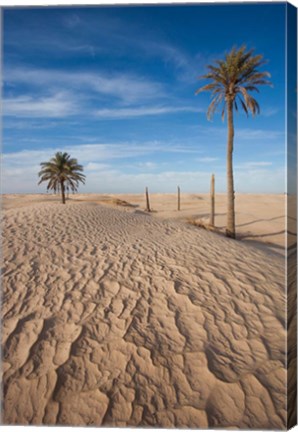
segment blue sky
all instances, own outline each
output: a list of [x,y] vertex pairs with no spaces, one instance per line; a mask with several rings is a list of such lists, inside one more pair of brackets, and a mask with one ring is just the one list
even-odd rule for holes
[[211,172],[216,174],[217,192],[225,192],[226,126],[218,113],[211,122],[205,117],[210,98],[208,93],[195,96],[196,89],[204,83],[196,78],[206,72],[206,65],[221,57],[234,45],[244,44],[262,54],[269,61],[265,67],[271,74],[273,87],[263,87],[257,97],[261,107],[261,114],[253,119],[241,113],[235,115],[235,146],[234,159],[236,191],[282,193],[285,189],[284,152],[285,144],[285,3],[268,4],[112,7],[6,8],[3,13],[3,66],[4,76],[3,99],[3,193],[45,192],[46,186],[37,186],[37,174],[40,162],[47,160],[57,151],[67,151],[84,165],[87,182],[81,190],[85,192],[113,193],[142,192],[147,185],[152,192],[175,192],[178,184],[184,192],[208,192]]

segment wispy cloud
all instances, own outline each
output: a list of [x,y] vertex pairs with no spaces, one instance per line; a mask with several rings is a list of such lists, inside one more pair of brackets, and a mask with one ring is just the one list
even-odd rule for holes
[[111,168],[109,164],[98,163],[90,162],[85,165],[84,169],[86,172],[101,171]]
[[4,71],[4,82],[7,84],[24,84],[28,85],[32,88],[38,88],[41,90],[45,88],[76,90],[80,92],[81,98],[86,90],[90,97],[90,90],[99,94],[108,96],[127,104],[163,97],[165,94],[162,84],[140,76],[128,73],[108,74],[98,71],[98,73],[92,72],[80,72],[40,69],[15,68]]
[[171,68],[172,72],[175,72],[178,79],[186,82],[190,82],[195,81],[197,73],[197,69],[198,65],[193,58],[184,51],[173,45],[163,41],[156,41],[153,39],[149,39],[143,38],[137,41],[136,45],[142,53],[144,55],[148,57],[157,58],[161,61],[167,65],[168,64]]
[[73,29],[79,26],[82,22],[82,21],[78,14],[74,13],[72,13],[70,14],[65,16],[63,20],[64,25],[69,29]]
[[283,132],[279,130],[265,129],[256,129],[240,128],[235,131],[235,136],[244,140],[269,140],[282,139],[284,138],[284,134]]
[[270,161],[247,161],[249,162],[238,163],[240,164],[235,164],[235,169],[249,169],[260,168],[269,167],[273,165],[274,164]]
[[152,170],[150,169],[155,169],[157,166],[157,164],[153,162],[149,161],[145,162],[141,162],[137,163],[137,167],[141,169]]
[[51,96],[45,97],[20,96],[3,99],[3,116],[26,117],[65,117],[77,113],[78,107],[70,94],[60,92]]
[[248,162],[247,161],[246,166],[251,167],[258,167],[271,166],[272,164],[272,162],[269,162],[262,161],[258,162]]
[[[86,180],[86,185],[79,188],[83,192],[112,193],[138,193],[143,192],[145,186],[149,186],[151,192],[175,192],[178,183],[184,192],[198,192],[198,184],[200,193],[209,191],[210,173],[209,169],[205,171],[199,170],[198,171],[190,170],[183,171],[173,170],[157,171],[150,167],[142,166],[140,172],[133,171],[129,172],[124,172],[119,165],[97,164],[91,165],[91,163],[85,166]],[[270,193],[283,192],[285,184],[284,170],[280,169],[271,170],[263,168],[253,169],[246,171],[242,169],[235,172],[235,177],[236,189],[238,193],[245,192],[250,192],[257,189],[258,192]],[[41,192],[45,191],[45,186],[37,186],[38,179],[37,174],[40,168],[38,165],[33,165],[28,162],[27,165],[13,167],[5,165],[3,171],[3,193],[12,193],[16,192],[20,193]],[[226,191],[226,181],[224,169],[216,172],[217,186],[217,192],[221,193]]]
[[[39,13],[39,19],[26,20],[27,12],[22,17],[19,13],[19,20],[17,26],[6,26],[5,32],[6,36],[3,41],[5,49],[9,58],[14,58],[12,51],[15,49],[21,50],[23,59],[33,50],[37,58],[44,57],[45,51],[52,61],[54,59],[68,58],[76,55],[77,51],[80,51],[80,55],[85,58],[102,51],[104,47],[91,38],[91,40],[83,27],[83,23],[79,14],[62,12],[51,19],[51,12],[50,10],[45,13]],[[38,38],[33,36],[38,34]]]
[[286,180],[285,171],[284,167],[257,166],[250,167],[235,167],[235,180],[236,190],[239,192],[251,193],[253,190],[257,193],[284,193],[286,190]]
[[[82,191],[91,192],[140,192],[146,184],[153,191],[159,192],[175,190],[178,183],[184,191],[196,191],[199,183],[201,192],[207,191],[209,187],[210,175],[210,168],[208,164],[218,158],[204,157],[194,159],[203,161],[206,165],[206,169],[193,168],[197,165],[179,171],[178,169],[166,170],[164,163],[158,163],[155,158],[156,154],[168,154],[167,160],[171,160],[170,154],[180,153],[184,155],[198,154],[202,150],[190,148],[167,142],[150,141],[139,143],[108,143],[86,144],[74,146],[66,146],[59,151],[66,151],[79,160],[84,166],[87,177],[86,189],[82,187]],[[40,168],[40,162],[48,160],[58,150],[54,148],[47,148],[38,150],[27,150],[3,154],[3,193],[24,192],[36,192],[43,190],[37,187],[37,174]],[[273,162],[264,160],[239,163],[235,165],[235,179],[238,192],[248,192],[258,187],[259,192],[261,184],[264,192],[282,192],[284,184],[284,169],[273,167]],[[225,168],[219,166],[215,169],[219,193],[225,191],[226,179]]]
[[[246,128],[236,127],[235,130],[235,139],[248,140],[282,140],[285,136],[284,132],[280,130],[276,130],[271,128],[265,129]],[[208,135],[208,137],[222,137],[226,138],[227,129],[224,125],[223,127],[217,126],[211,126],[195,125],[193,128],[203,135]]]
[[219,158],[213,157],[203,157],[201,158],[197,158],[196,161],[204,163],[210,163],[215,162],[219,160]]
[[103,109],[95,111],[94,113],[97,117],[105,119],[125,118],[134,117],[148,116],[157,115],[168,114],[182,112],[199,112],[199,108],[181,106],[181,107],[156,106],[151,107],[147,107],[123,108],[107,109]]
[[260,114],[265,117],[271,117],[279,113],[281,109],[270,107],[267,108],[261,109]]
[[[66,151],[79,160],[83,164],[88,180],[88,191],[98,190],[98,185],[104,185],[106,191],[116,190],[120,191],[125,189],[143,187],[133,182],[146,180],[146,174],[140,173],[140,169],[148,174],[152,180],[151,184],[158,185],[158,179],[167,181],[175,178],[174,174],[167,172],[155,178],[149,171],[158,168],[158,164],[149,160],[143,162],[139,159],[143,157],[154,157],[157,153],[173,154],[177,153],[186,154],[200,152],[170,143],[151,141],[140,143],[130,143],[124,142],[115,144],[109,143],[86,144],[74,146],[66,146],[63,148],[59,148],[59,151]],[[24,192],[37,192],[41,190],[37,185],[37,174],[40,169],[40,163],[49,160],[58,149],[52,148],[46,148],[38,150],[26,150],[8,153],[3,154],[2,172],[3,186],[3,193]],[[122,171],[130,158],[130,169],[136,173],[127,174]],[[186,172],[183,178],[187,179]],[[125,185],[121,182],[128,181]],[[167,182],[163,186],[167,188]]]
[[[101,143],[74,145],[68,145],[58,149],[61,151],[66,151],[79,160],[82,164],[97,163],[103,163],[103,161],[125,158],[134,158],[162,152],[166,153],[197,154],[201,152],[201,149],[196,149],[181,145],[174,144],[170,142],[150,141],[140,143],[132,142],[110,143]],[[41,150],[25,150],[3,154],[3,162],[4,166],[18,166],[25,165],[31,162],[37,160],[41,162],[48,159],[53,156],[57,149],[49,147]]]
[[[162,29],[151,28],[143,25],[136,20],[128,20],[119,16],[106,13],[102,7],[101,13],[94,14],[72,11],[64,11],[57,22],[50,20],[46,21],[45,17],[41,17],[41,21],[32,22],[29,28],[24,22],[19,28],[14,29],[14,33],[9,38],[5,38],[5,43],[9,47],[19,44],[20,49],[31,50],[32,46],[36,52],[44,52],[44,46],[55,60],[63,55],[76,55],[76,51],[80,51],[82,55],[93,56],[100,52],[123,60],[124,53],[132,58],[137,57],[143,59],[152,60],[168,67],[168,71],[179,80],[188,83],[193,83],[202,70],[204,65],[209,63],[210,58],[204,54],[199,52],[195,55],[189,52],[182,46],[169,42],[167,35]],[[32,38],[32,32],[39,33],[39,38]]]
[[[66,151],[74,157],[78,159],[82,164],[97,163],[101,163],[104,161],[128,157],[136,157],[148,154],[152,151],[152,148],[156,148],[159,144],[152,143],[145,145],[138,145],[130,143],[112,144],[107,144],[101,143],[99,144],[85,144],[74,146],[63,146],[65,147],[58,150],[61,151]],[[17,152],[7,153],[3,154],[3,167],[14,167],[25,166],[33,160],[41,162],[47,160],[53,156],[57,149],[48,147],[41,150],[24,150]]]
[[[28,129],[33,130],[38,130],[56,128],[60,126],[60,122],[56,119],[52,119],[50,120],[47,118],[44,119],[40,118],[35,119],[35,118],[30,119],[26,118],[16,120],[13,116],[10,118],[6,118],[3,123],[4,129],[20,130],[24,131]],[[9,98],[15,100],[18,98]],[[2,115],[5,115],[4,111]],[[2,102],[5,103],[5,101]],[[26,138],[29,139],[31,138]]]

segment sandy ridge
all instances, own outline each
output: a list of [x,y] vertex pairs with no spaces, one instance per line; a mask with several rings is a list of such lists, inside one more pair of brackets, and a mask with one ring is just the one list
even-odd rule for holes
[[186,427],[201,427],[284,428],[286,420],[285,401],[286,374],[284,367],[285,352],[284,293],[283,258],[193,227],[87,203],[69,203],[65,206],[55,203],[42,203],[23,208],[7,210],[4,215],[3,319],[4,422],[11,424],[47,424]]

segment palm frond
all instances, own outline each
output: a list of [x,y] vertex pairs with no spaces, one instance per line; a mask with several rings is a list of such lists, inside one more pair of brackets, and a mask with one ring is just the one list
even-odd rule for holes
[[[260,67],[267,63],[260,54],[255,54],[254,49],[247,49],[245,45],[241,45],[238,49],[235,45],[230,51],[225,54],[224,59],[218,59],[212,64],[207,66],[208,72],[199,78],[210,81],[198,89],[195,94],[198,94],[205,91],[210,91],[212,99],[207,111],[207,116],[210,120],[221,102],[225,104],[231,100],[237,112],[241,105],[247,116],[250,111],[254,115],[260,112],[260,108],[256,99],[249,94],[255,92],[259,93],[259,86],[266,85],[273,86],[269,79],[271,76],[269,72],[260,70]],[[222,112],[222,118],[224,118],[225,106]],[[240,106],[236,102],[237,97],[239,98]]]
[[47,190],[51,190],[58,191],[62,188],[63,184],[67,187],[70,187],[72,191],[77,191],[79,183],[85,183],[85,176],[83,173],[83,166],[79,164],[76,158],[72,158],[67,152],[58,152],[47,162],[41,162],[41,169],[38,174],[40,178],[38,184],[41,184],[43,182],[48,182],[47,186]]

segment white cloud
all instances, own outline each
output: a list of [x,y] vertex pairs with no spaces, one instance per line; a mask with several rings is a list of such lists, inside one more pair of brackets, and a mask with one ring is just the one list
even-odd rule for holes
[[142,193],[147,185],[150,192],[176,192],[178,183],[180,186],[182,191],[205,192],[209,190],[210,177],[209,173],[197,171],[187,171],[182,172],[176,171],[167,171],[156,173],[147,172],[139,173],[126,173],[116,169],[112,169],[108,171],[92,173],[87,177],[86,189],[91,192],[106,193]]
[[36,161],[41,162],[49,159],[58,151],[66,151],[74,157],[78,159],[82,164],[97,163],[102,163],[102,161],[111,160],[126,157],[134,157],[144,155],[150,153],[155,144],[139,146],[135,144],[122,143],[124,144],[86,144],[75,146],[66,146],[60,149],[50,148],[42,150],[25,150],[18,152],[3,154],[3,165],[8,167],[15,166],[25,166],[32,163],[32,161]]
[[272,162],[265,162],[259,161],[261,162],[248,162],[246,165],[250,167],[258,167],[271,166],[272,164]]
[[161,39],[157,40],[151,37],[147,38],[140,38],[138,41],[134,40],[129,41],[133,43],[134,49],[140,49],[143,55],[154,58],[158,58],[165,63],[170,65],[171,72],[175,72],[177,79],[185,84],[193,85],[197,80],[198,77],[206,72],[206,66],[215,60],[222,57],[224,53],[216,53],[211,55],[207,55],[200,52],[197,52],[194,56],[183,50],[179,47],[169,43],[170,42]]
[[84,169],[86,172],[101,171],[105,170],[110,168],[110,165],[106,164],[90,162],[85,165]]
[[285,168],[277,168],[273,169],[268,167],[254,167],[243,169],[245,168],[235,168],[234,177],[235,179],[236,191],[247,193],[284,193],[286,189],[286,183]]
[[[210,171],[196,171],[192,170],[188,171],[171,171],[132,173],[123,172],[117,168],[109,170],[94,172],[88,175],[86,186],[83,190],[100,193],[142,193],[147,185],[150,193],[176,192],[178,184],[182,192],[207,193],[210,187]],[[256,169],[245,171],[235,171],[235,175],[236,193],[284,193],[285,178],[284,169],[278,169],[273,170],[265,169]],[[216,173],[216,189],[217,193],[226,193],[226,175],[225,170]]]
[[73,146],[67,145],[60,149],[52,148],[46,148],[42,150],[24,150],[17,152],[3,153],[3,166],[25,166],[35,161],[41,162],[49,159],[58,151],[66,151],[74,157],[78,159],[82,164],[92,164],[88,167],[94,167],[94,164],[101,164],[105,161],[124,158],[131,158],[143,156],[157,152],[172,153],[186,153],[184,154],[200,153],[201,149],[196,149],[188,148],[184,146],[171,143],[165,143],[157,141],[150,141],[141,143],[130,143],[126,142],[118,143],[101,143],[74,145]]
[[153,162],[148,161],[146,162],[141,162],[137,164],[137,168],[138,167],[142,169],[153,169],[157,167],[157,164]]
[[[131,187],[138,187],[138,181],[145,181],[146,177],[143,178],[141,174],[135,176],[122,173],[114,168],[113,161],[130,158],[132,159],[162,152],[167,153],[198,153],[200,151],[170,143],[165,143],[154,141],[140,143],[125,143],[109,144],[101,143],[67,146],[59,149],[59,151],[66,151],[79,160],[84,167],[88,181],[88,191],[96,190],[98,186],[97,179],[94,183],[92,179],[96,177],[101,180],[100,184],[104,184],[111,189],[114,181],[114,188],[121,190]],[[39,192],[43,189],[37,186],[38,179],[37,175],[40,169],[40,163],[48,160],[53,156],[58,149],[51,148],[40,150],[26,150],[2,154],[2,177],[3,193]],[[143,162],[143,168],[139,163],[139,169],[142,168],[148,170],[154,168],[154,162]],[[165,179],[174,178],[176,177],[165,173],[163,177],[157,176],[153,183],[157,186],[156,179]],[[134,160],[134,164],[133,171],[137,168]],[[127,183],[122,185],[122,181]]]
[[56,118],[63,117],[77,113],[77,105],[70,95],[66,93],[60,92],[51,96],[45,97],[21,96],[3,99],[3,116],[28,117],[47,117]]
[[[241,128],[235,127],[235,140],[258,140],[262,141],[273,140],[282,140],[285,136],[284,132],[280,130],[264,129],[245,128]],[[203,135],[207,135],[210,139],[210,137],[214,137],[218,138],[218,137],[226,139],[227,133],[227,126],[220,127],[212,126],[194,125],[193,129],[199,131],[197,132]]]
[[[17,118],[6,118],[3,125],[6,129],[11,129],[16,130],[20,129],[22,130],[31,129],[29,130],[35,129],[35,130],[55,128],[61,125],[59,119],[54,119],[50,120],[46,117],[43,119],[38,117],[33,119],[33,115],[31,119],[27,118],[23,118],[18,120],[15,119]],[[26,138],[26,140],[30,141],[30,138]]]
[[183,81],[188,82],[193,82],[197,74],[198,66],[194,59],[178,48],[166,42],[150,40],[142,38],[137,42],[137,46],[142,50],[143,55],[147,55],[151,57],[159,57],[163,62],[171,64],[171,68],[173,71],[173,66],[176,73],[178,72],[177,77]]
[[244,162],[239,164],[235,164],[235,169],[246,169],[259,168],[272,166],[272,162],[268,161],[247,161],[249,162]]
[[278,131],[269,129],[268,130],[264,129],[258,129],[238,128],[240,129],[235,129],[235,137],[240,138],[244,140],[270,140],[281,139],[284,137],[284,133],[282,131]]
[[[109,193],[142,192],[144,187],[148,186],[151,192],[169,192],[176,189],[178,183],[182,191],[197,192],[208,192],[210,180],[210,166],[206,161],[206,167],[202,168],[198,165],[198,170],[194,169],[179,171],[175,168],[170,171],[166,169],[164,164],[159,164],[149,159],[158,153],[179,153],[184,154],[199,153],[200,149],[196,150],[175,144],[151,141],[153,142],[108,144],[102,143],[67,146],[58,150],[66,151],[78,159],[84,167],[87,178],[86,186],[79,189],[83,192],[104,192]],[[27,150],[11,153],[4,153],[2,166],[3,170],[2,177],[3,193],[42,192],[46,190],[44,186],[37,187],[40,162],[49,160],[58,149],[50,148],[42,150]],[[235,165],[235,180],[237,192],[283,192],[285,175],[284,169],[273,167],[271,161],[251,161]],[[217,187],[217,192],[225,192],[226,184],[226,178],[225,167],[217,166],[215,171]],[[127,158],[131,158],[131,163],[127,162]],[[145,161],[140,160],[141,156]]]
[[136,117],[157,115],[168,114],[182,112],[199,112],[199,108],[189,107],[178,107],[158,106],[153,107],[144,107],[136,108],[138,107],[129,108],[125,108],[105,109],[97,110],[94,114],[100,118],[108,119]]
[[53,70],[18,68],[4,70],[4,82],[8,84],[14,84],[18,83],[27,84],[34,87],[45,88],[60,88],[75,89],[82,93],[87,90],[90,97],[90,90],[94,91],[98,94],[111,96],[125,103],[134,103],[138,101],[150,100],[158,97],[160,98],[164,96],[164,91],[163,86],[159,83],[134,74],[122,73],[117,73],[107,74],[100,72],[69,72]]
[[213,157],[204,157],[200,158],[197,158],[196,161],[204,163],[211,163],[219,160],[219,158]]

